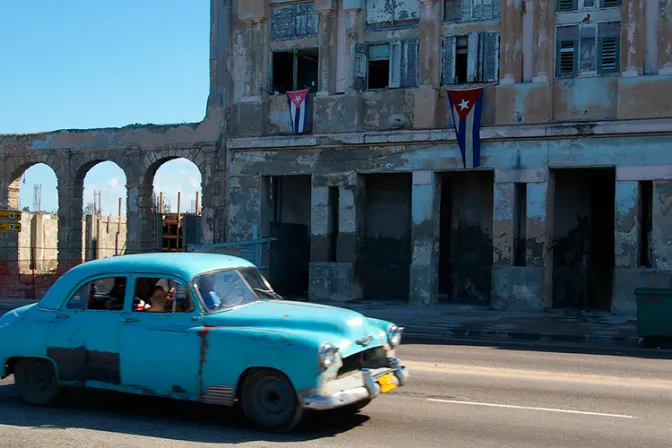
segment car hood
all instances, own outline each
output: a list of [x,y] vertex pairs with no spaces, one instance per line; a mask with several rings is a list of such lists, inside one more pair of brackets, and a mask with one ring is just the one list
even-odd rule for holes
[[285,330],[291,330],[314,333],[316,337],[320,337],[323,342],[329,342],[340,347],[342,354],[358,351],[357,347],[364,348],[364,345],[358,344],[357,340],[366,340],[367,347],[374,347],[380,345],[380,330],[371,325],[369,321],[365,316],[358,312],[338,307],[282,300],[266,300],[222,312],[208,315],[204,318],[207,326],[215,326]]

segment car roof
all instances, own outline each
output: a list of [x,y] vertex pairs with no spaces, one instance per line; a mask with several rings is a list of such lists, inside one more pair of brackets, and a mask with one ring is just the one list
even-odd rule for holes
[[40,306],[46,308],[57,308],[64,299],[63,294],[68,294],[72,288],[82,281],[89,277],[106,274],[131,273],[148,273],[170,275],[190,279],[201,273],[214,270],[254,267],[252,263],[242,258],[228,255],[204,253],[172,252],[165,252],[140,254],[122,255],[89,261],[75,266],[62,275],[49,290],[40,302]]

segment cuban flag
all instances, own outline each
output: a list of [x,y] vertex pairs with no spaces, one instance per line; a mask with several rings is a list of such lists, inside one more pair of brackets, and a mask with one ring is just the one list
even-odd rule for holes
[[291,120],[294,134],[301,134],[306,130],[309,114],[309,95],[310,89],[303,89],[305,90],[291,91],[287,92]]
[[480,88],[460,90],[448,90],[448,97],[450,104],[449,113],[452,117],[456,132],[458,142],[461,152],[463,164],[464,168],[475,168],[480,166],[480,126],[483,96],[484,89]]

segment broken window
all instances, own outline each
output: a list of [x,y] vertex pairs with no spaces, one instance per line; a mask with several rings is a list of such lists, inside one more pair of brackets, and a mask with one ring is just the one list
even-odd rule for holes
[[318,17],[314,9],[314,1],[302,2],[285,5],[272,6],[271,10],[270,31],[272,41],[278,41],[309,38],[315,38],[318,33]]
[[319,65],[317,48],[305,48],[285,51],[276,51],[272,52],[272,89],[274,92],[283,93],[294,90],[298,90],[309,88],[313,91],[317,91],[318,77],[318,69]]
[[442,37],[442,85],[448,85],[481,82],[496,82],[499,78],[499,50],[500,32],[475,32],[465,35],[457,36],[451,35]]
[[559,12],[575,11],[585,9],[603,8],[620,7],[621,1],[619,0],[556,0],[556,10]]
[[402,25],[417,22],[419,18],[419,0],[366,0],[366,21],[367,25]]
[[94,280],[86,283],[72,296],[67,305],[67,309],[78,310],[96,310],[119,311],[123,310],[125,298],[127,279],[126,277],[109,277]]
[[500,17],[501,5],[501,0],[444,0],[444,21],[461,21],[486,20]]
[[568,26],[558,26],[557,31],[557,57],[557,77],[569,77],[579,75],[592,75],[604,73],[618,73],[620,69],[620,22],[604,22],[596,24],[587,22]]
[[378,44],[357,44],[355,59],[355,86],[356,90],[415,87],[418,83],[417,77],[418,69],[418,42],[415,38],[407,40],[401,40]]

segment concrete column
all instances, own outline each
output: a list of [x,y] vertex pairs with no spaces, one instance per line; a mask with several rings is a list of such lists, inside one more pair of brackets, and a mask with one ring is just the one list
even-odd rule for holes
[[[658,37],[657,42],[659,74],[663,74],[667,75],[672,74],[672,51],[669,43],[672,42],[672,0],[650,0],[659,4],[658,15]],[[647,9],[649,6],[649,2],[647,2]],[[647,27],[650,25],[647,23]]]
[[253,226],[257,225],[260,232],[261,230],[261,218],[262,214],[261,209],[262,200],[261,189],[261,178],[258,176],[249,178],[244,185],[230,186],[229,191],[228,216],[228,228],[227,237],[229,241],[235,241],[248,240],[253,238]]
[[672,271],[672,180],[653,180],[653,203],[652,212],[653,224],[652,229],[653,269],[659,270]]
[[343,0],[343,10],[346,15],[345,19],[346,33],[346,52],[345,56],[346,62],[346,93],[354,93],[355,48],[359,40],[362,30],[362,12],[365,7],[365,0]]
[[58,240],[57,244],[58,250],[58,273],[63,273],[82,262],[82,226],[83,204],[83,177],[81,178],[70,169],[70,153],[66,152],[58,157],[57,165],[54,170],[58,179],[58,198],[59,202],[58,217]]
[[511,182],[505,183],[494,183],[493,200],[493,266],[512,266],[514,259],[514,199],[515,183]]
[[440,87],[440,49],[439,40],[441,23],[440,16],[440,4],[435,0],[421,0],[421,10],[419,28],[419,77],[422,87],[437,89]]
[[639,183],[635,181],[617,181],[615,193],[615,246],[614,273],[612,285],[612,301],[611,312],[618,315],[636,315],[636,303],[634,295],[634,291],[637,286],[637,273],[639,249],[638,245],[639,233]]
[[645,54],[644,7],[644,0],[624,0],[621,6],[623,20],[623,24],[621,34],[621,51],[622,58],[625,68],[621,76],[628,77],[643,75]]
[[228,199],[227,190],[226,163],[224,154],[224,149],[219,150],[213,147],[200,149],[204,159],[201,170],[202,174],[202,187],[203,191],[201,207],[201,227],[203,238],[203,244],[207,244],[226,241],[226,231],[227,213],[226,204]]
[[500,84],[512,84],[522,82],[522,0],[507,0],[502,4],[501,33],[501,41],[502,47],[499,51],[502,56],[502,63],[500,69]]
[[553,226],[554,218],[553,214],[554,202],[554,183],[551,175],[547,182],[541,183],[527,183],[526,224],[526,267],[535,270],[535,275],[530,274],[534,279],[530,287],[537,292],[535,294],[539,301],[534,307],[542,311],[552,306],[553,289],[552,291],[553,253],[552,246],[554,233]]
[[555,33],[554,34],[555,17],[554,2],[543,0],[535,3],[533,10],[534,19],[533,34],[533,77],[532,81],[536,83],[545,83],[554,78],[554,68],[553,70]]
[[318,38],[319,44],[319,95],[330,95],[334,93],[335,89],[335,83],[336,63],[336,53],[337,21],[334,12],[333,4],[329,4],[325,9],[319,10],[319,34]]
[[330,188],[327,186],[317,186],[313,185],[311,193],[311,216],[310,227],[311,239],[310,243],[311,257],[311,262],[325,262],[332,261],[329,256],[330,254],[330,236],[335,229],[332,228],[332,211],[330,205]]
[[409,300],[412,305],[428,305],[438,304],[438,278],[441,188],[440,179],[433,171],[417,171],[413,173],[412,198],[412,259],[410,269],[410,283]]

